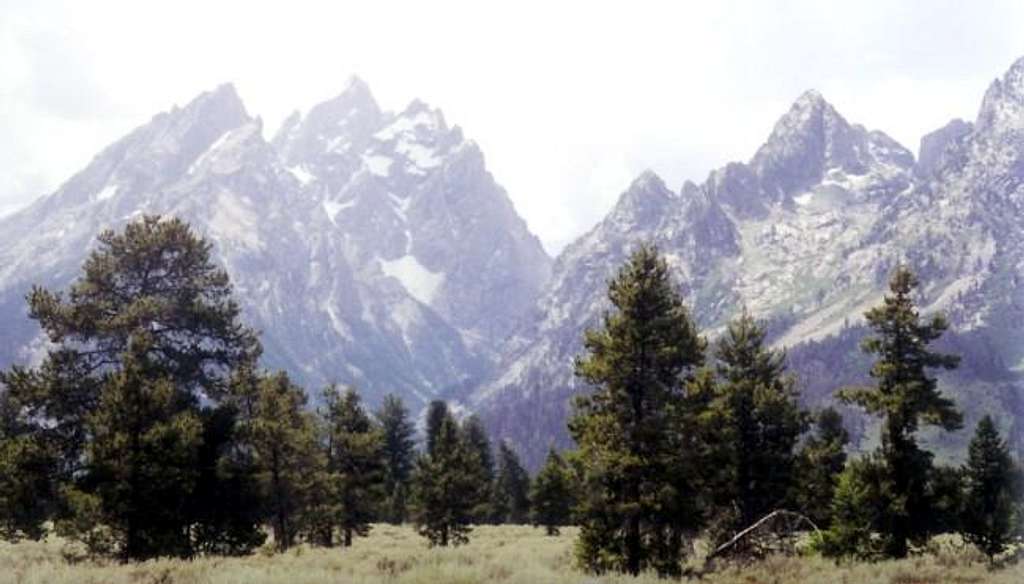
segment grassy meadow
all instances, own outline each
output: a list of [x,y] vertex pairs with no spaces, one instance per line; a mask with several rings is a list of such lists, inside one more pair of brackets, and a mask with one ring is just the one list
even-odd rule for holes
[[[65,542],[52,538],[44,542],[0,543],[0,584],[315,584],[330,583],[361,584],[466,584],[499,583],[522,584],[593,584],[665,582],[652,575],[633,578],[618,576],[593,577],[575,570],[572,563],[572,543],[576,531],[568,528],[560,537],[546,537],[540,529],[507,526],[475,528],[469,545],[448,549],[427,549],[425,542],[410,527],[376,526],[370,537],[358,539],[350,550],[299,547],[280,555],[265,550],[244,558],[203,558],[192,561],[158,560],[134,564],[73,560],[77,551]],[[966,584],[971,583],[1024,584],[1024,564],[991,572],[978,555],[947,545],[932,553],[905,560],[841,565],[816,557],[777,557],[746,565],[721,566],[698,581],[710,584],[777,584],[798,583],[859,584]]]

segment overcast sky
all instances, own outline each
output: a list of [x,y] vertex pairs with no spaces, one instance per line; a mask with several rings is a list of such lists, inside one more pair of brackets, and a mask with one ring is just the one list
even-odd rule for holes
[[701,182],[710,170],[732,160],[747,160],[795,98],[807,88],[817,88],[848,120],[885,131],[914,151],[921,135],[956,117],[973,118],[987,84],[1024,53],[1024,2],[923,1],[919,2],[725,2],[437,2],[215,2],[211,0],[160,2],[73,2],[0,0],[0,209],[13,209],[55,189],[103,147],[156,114],[226,81],[233,81],[251,114],[263,116],[268,134],[294,109],[303,110],[338,93],[352,73],[365,79],[384,108],[395,110],[417,97],[437,106],[483,148],[489,168],[552,253],[600,220],[635,175],[651,167],[676,190],[686,178]]

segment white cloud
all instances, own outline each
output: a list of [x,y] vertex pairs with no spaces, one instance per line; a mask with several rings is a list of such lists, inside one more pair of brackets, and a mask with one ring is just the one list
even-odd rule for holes
[[556,250],[600,219],[635,174],[652,167],[675,189],[686,179],[701,181],[713,167],[750,156],[794,98],[806,88],[817,87],[849,119],[887,132],[914,150],[920,136],[955,116],[972,118],[987,83],[1024,52],[1019,30],[1024,5],[1015,2],[963,3],[950,1],[830,3],[812,2],[623,3],[567,2],[340,2],[325,4],[296,0],[271,7],[264,3],[183,1],[175,2],[0,2],[0,206],[23,203],[66,180],[106,144],[152,116],[222,82],[233,80],[251,112],[263,116],[271,130],[291,109],[307,107],[336,93],[351,73],[364,77],[383,106],[396,110],[417,96],[439,107],[481,145],[493,173],[549,248]]

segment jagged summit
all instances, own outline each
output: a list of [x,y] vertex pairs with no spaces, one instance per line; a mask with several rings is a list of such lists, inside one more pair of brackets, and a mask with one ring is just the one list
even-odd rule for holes
[[374,402],[386,392],[399,392],[413,406],[468,385],[492,368],[497,340],[506,336],[514,321],[532,302],[549,272],[550,259],[488,171],[477,148],[465,146],[460,129],[449,127],[440,111],[417,100],[398,115],[382,111],[364,81],[352,77],[337,96],[286,118],[270,144],[263,137],[261,119],[250,117],[232,85],[222,85],[152,119],[112,145],[53,194],[0,223],[0,317],[5,323],[5,343],[0,344],[0,367],[31,359],[38,329],[24,316],[24,294],[32,283],[61,288],[69,284],[98,233],[146,212],[181,216],[212,242],[216,261],[227,269],[249,323],[263,331],[266,367],[284,368],[311,389],[333,382],[357,385]]
[[194,98],[182,108],[173,107],[169,115],[182,120],[194,123],[212,124],[221,127],[236,127],[250,118],[243,102],[232,83],[223,83],[212,90],[203,92]]
[[959,147],[962,140],[974,130],[974,125],[959,118],[955,118],[942,127],[923,136],[920,142],[917,164],[918,172],[924,177],[931,177],[947,164],[947,160]]
[[667,186],[663,179],[652,170],[648,169],[637,176],[620,196],[609,216],[610,220],[619,224],[619,229],[628,229],[635,224],[648,224],[665,214],[678,197]]
[[818,181],[829,166],[845,166],[854,160],[851,145],[853,130],[843,117],[817,92],[812,90],[801,95],[775,125],[765,144],[759,149],[750,162],[751,167],[761,180],[766,195],[773,200],[781,200],[787,195],[797,192]]
[[784,201],[791,197],[799,195],[828,176],[838,173],[844,177],[863,176],[875,168],[889,166],[903,170],[910,170],[914,164],[913,154],[884,133],[876,131],[867,131],[863,126],[851,124],[828,102],[817,91],[811,90],[802,94],[776,124],[764,145],[756,152],[749,165],[765,198],[770,201]]
[[976,126],[979,132],[993,132],[997,133],[1013,131],[1024,129],[1024,56],[1013,63],[1004,75],[991,83],[985,94],[977,117]]
[[[989,92],[985,105],[1009,118],[997,122],[996,140],[981,139],[967,122],[954,123],[923,141],[920,165],[911,152],[884,133],[847,121],[818,91],[807,91],[795,100],[748,163],[734,162],[711,172],[704,184],[686,184],[673,195],[651,174],[635,179],[603,222],[564,249],[530,319],[502,352],[507,355],[495,378],[480,387],[472,401],[499,434],[523,450],[531,464],[539,464],[551,440],[568,446],[564,423],[572,397],[583,390],[572,372],[573,357],[580,354],[582,331],[595,325],[609,306],[604,295],[607,280],[639,241],[654,241],[665,256],[701,330],[713,339],[733,316],[744,309],[766,322],[772,343],[792,349],[790,364],[807,386],[805,398],[811,404],[827,403],[835,386],[859,382],[835,364],[857,359],[859,318],[884,295],[888,273],[898,260],[910,263],[926,283],[922,312],[945,311],[961,335],[975,335],[961,347],[991,338],[992,353],[1005,347],[1005,363],[1024,363],[1024,333],[1002,322],[1024,322],[1024,291],[1018,272],[1024,261],[1024,240],[1018,232],[1024,214],[1022,141],[1002,133],[1015,113],[1005,105],[1014,103],[1024,59]],[[976,394],[997,408],[1013,408],[1020,391],[975,384],[965,410],[977,412]],[[957,164],[937,174],[948,146],[954,145]]]

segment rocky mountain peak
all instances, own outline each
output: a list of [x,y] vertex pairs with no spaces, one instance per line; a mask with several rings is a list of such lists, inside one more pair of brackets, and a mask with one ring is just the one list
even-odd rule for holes
[[647,169],[640,173],[630,184],[622,195],[618,199],[618,203],[614,206],[632,210],[641,210],[652,206],[663,207],[677,197],[662,178],[655,171]]
[[357,77],[351,77],[338,95],[313,107],[304,119],[294,114],[285,121],[274,140],[274,144],[284,161],[290,165],[303,163],[322,170],[321,174],[336,175],[328,169],[343,169],[342,174],[351,172],[354,162],[349,158],[364,147],[382,122],[384,115],[365,82]]
[[840,182],[846,182],[852,177],[862,177],[868,175],[899,175],[909,173],[915,164],[913,154],[883,132],[866,130],[863,126],[849,123],[817,91],[809,91],[800,96],[785,115],[778,121],[765,144],[756,152],[749,165],[758,182],[762,196],[769,201],[786,201],[805,192],[829,177]]
[[777,121],[768,140],[768,146],[775,142],[783,143],[794,138],[811,134],[826,138],[832,137],[826,134],[844,130],[849,125],[835,109],[817,90],[812,89],[806,91],[797,98],[786,113]]
[[1024,56],[1015,62],[1001,78],[993,81],[986,92],[978,115],[976,125],[979,131],[987,133],[994,132],[999,133],[1024,129]]
[[754,172],[759,178],[766,195],[773,200],[782,200],[788,195],[796,193],[820,181],[825,172],[836,166],[859,175],[862,166],[854,149],[854,135],[858,133],[817,91],[809,90],[801,95],[778,121],[765,144],[756,152],[750,164]]
[[974,127],[971,123],[958,118],[950,121],[945,126],[927,134],[921,138],[917,164],[918,173],[924,177],[932,176],[942,168],[950,155],[949,150],[957,148],[963,138],[971,133]]

